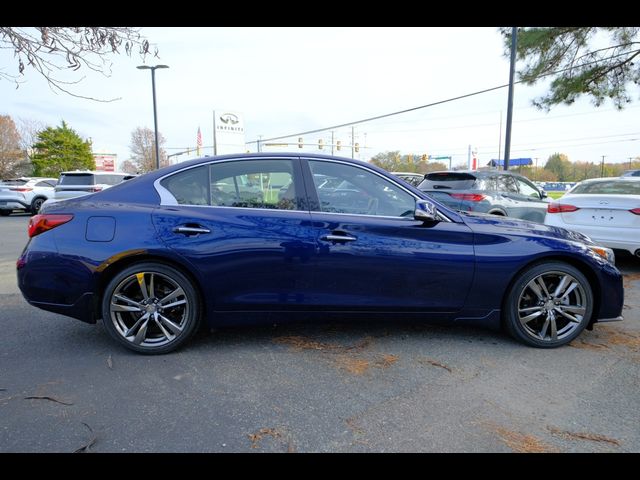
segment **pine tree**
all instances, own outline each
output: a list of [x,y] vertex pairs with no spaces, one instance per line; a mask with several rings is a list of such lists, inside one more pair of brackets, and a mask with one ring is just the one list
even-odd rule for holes
[[39,176],[56,177],[63,171],[79,169],[95,170],[95,164],[90,141],[83,139],[62,120],[61,127],[48,127],[37,134],[37,141],[33,146],[35,152],[32,158],[34,169],[34,175]]

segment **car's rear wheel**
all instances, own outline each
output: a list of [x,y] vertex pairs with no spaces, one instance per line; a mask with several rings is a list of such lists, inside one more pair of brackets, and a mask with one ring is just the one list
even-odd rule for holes
[[163,354],[174,350],[186,342],[196,330],[200,320],[200,303],[198,294],[191,280],[178,270],[165,264],[153,262],[134,264],[118,273],[109,283],[105,291],[102,302],[102,311],[104,326],[111,336],[124,346],[139,353],[152,354]]
[[39,198],[36,198],[32,201],[30,210],[33,215],[37,214],[40,210],[42,206],[42,205],[46,199],[41,197],[37,197]]
[[513,337],[531,346],[543,348],[552,348],[567,344],[577,337],[587,325],[593,312],[593,292],[587,279],[577,268],[562,262],[547,262],[534,265],[522,273],[512,286],[506,298],[504,318],[506,328]]

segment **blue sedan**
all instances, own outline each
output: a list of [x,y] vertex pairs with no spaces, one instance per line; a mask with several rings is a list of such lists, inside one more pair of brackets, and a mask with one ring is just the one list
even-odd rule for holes
[[[287,153],[232,155],[203,158],[160,169],[97,193],[51,204],[29,221],[29,241],[17,263],[18,284],[30,305],[92,323],[101,318],[108,333],[119,343],[139,353],[164,354],[184,344],[200,325],[214,326],[300,318],[333,313],[351,317],[411,317],[431,321],[461,323],[504,329],[521,342],[536,347],[556,347],[568,343],[595,323],[622,319],[623,283],[610,249],[600,247],[579,233],[516,219],[452,211],[410,185],[368,163],[321,155]],[[337,179],[333,188],[317,188],[325,178]]]

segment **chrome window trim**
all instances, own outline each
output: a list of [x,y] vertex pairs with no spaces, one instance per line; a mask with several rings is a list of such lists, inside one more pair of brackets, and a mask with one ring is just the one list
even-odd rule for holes
[[[236,161],[245,161],[249,159],[256,160],[286,160],[295,158],[309,161],[316,160],[324,162],[330,162],[355,167],[374,174],[398,187],[407,193],[416,200],[424,200],[391,179],[371,169],[358,165],[338,160],[331,159],[307,157],[303,156],[296,157],[292,157],[268,156],[270,157],[242,158],[231,158],[223,160],[213,160],[208,163],[203,163],[186,167],[182,169],[169,173],[155,180],[153,185],[160,198],[160,206],[185,206],[203,208],[216,208],[246,210],[291,212],[298,213],[319,213],[333,215],[354,216],[372,218],[377,218],[401,220],[416,220],[410,217],[388,216],[331,212],[327,212],[307,210],[295,210],[273,209],[250,207],[216,206],[212,205],[201,205],[179,204],[175,198],[167,189],[162,186],[160,182],[166,178],[186,171],[191,169],[214,164]],[[438,215],[446,222],[453,222],[448,217],[438,210]]]
[[[359,165],[333,159],[321,159],[310,157],[301,156],[300,158],[305,159],[307,162],[320,160],[319,161],[336,163],[361,169],[376,175],[381,178],[391,183],[407,193],[416,200],[425,200],[417,196],[403,186],[392,179],[387,177],[372,169]],[[409,217],[389,216],[370,215],[362,214],[353,214],[333,212],[319,212],[322,213],[344,215],[356,215],[360,216],[384,218],[405,219]],[[445,222],[452,222],[452,220],[447,217],[438,210],[438,214]]]

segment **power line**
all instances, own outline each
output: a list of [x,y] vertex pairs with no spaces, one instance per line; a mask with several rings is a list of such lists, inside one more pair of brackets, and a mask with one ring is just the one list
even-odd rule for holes
[[[261,143],[291,137],[311,134],[372,121],[418,110],[470,97],[497,90],[508,86],[508,83],[497,86],[431,103],[398,111],[367,118],[359,120],[317,129],[263,139],[246,142],[246,144]],[[566,68],[540,75],[537,79],[571,70],[576,67],[568,67]],[[592,62],[588,62],[577,66],[582,67],[592,64],[600,63],[603,60],[599,59]],[[629,55],[629,52],[623,52],[623,53],[609,57],[609,59],[616,58],[622,56]],[[513,83],[516,84],[525,83],[524,80],[518,80]]]

